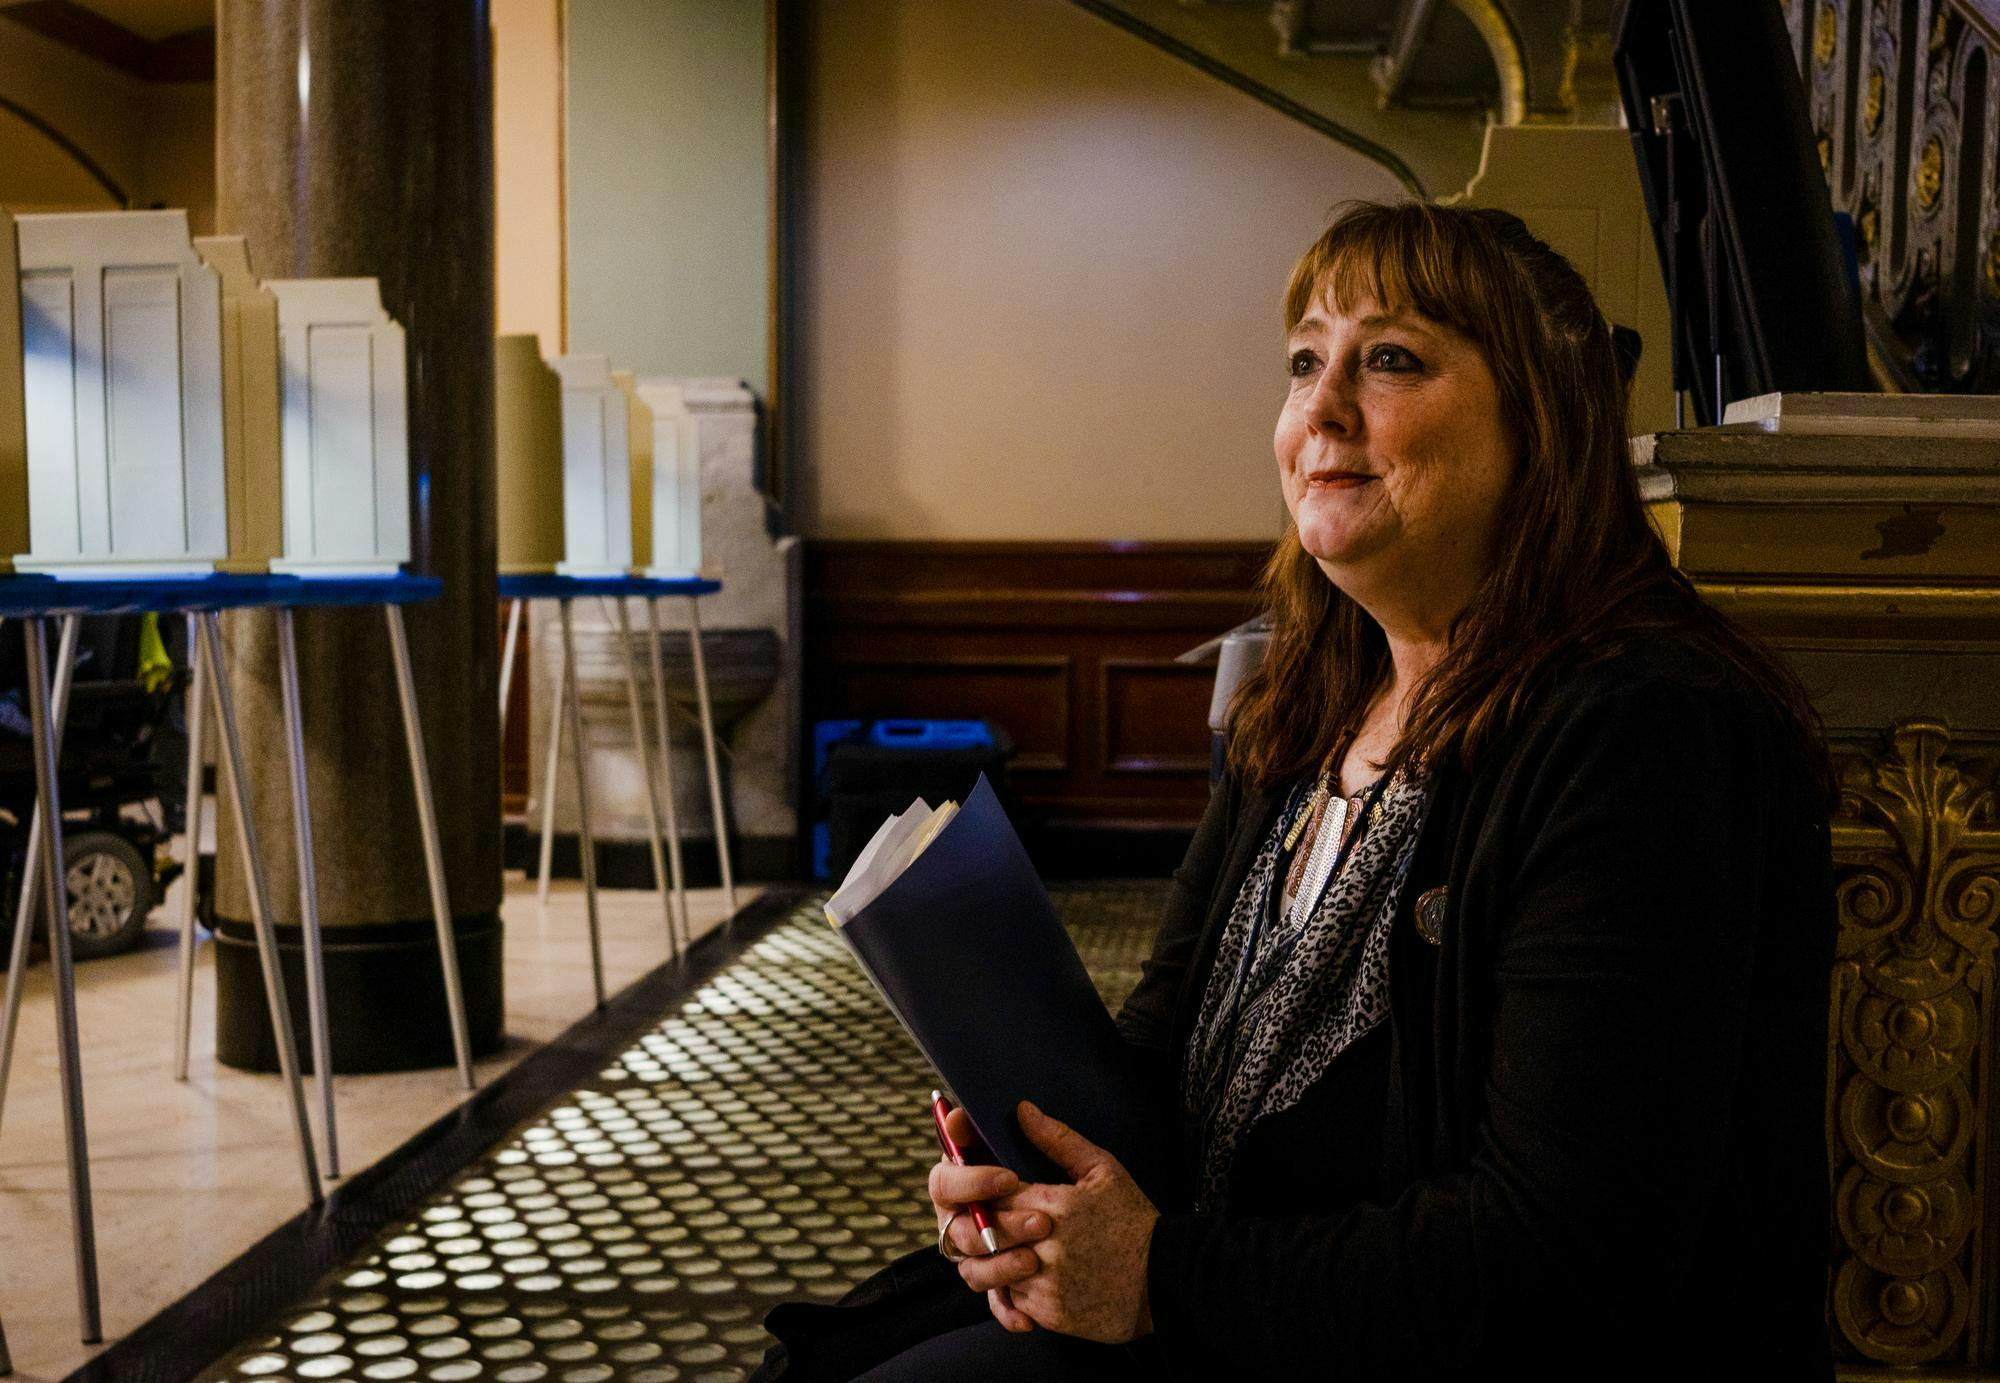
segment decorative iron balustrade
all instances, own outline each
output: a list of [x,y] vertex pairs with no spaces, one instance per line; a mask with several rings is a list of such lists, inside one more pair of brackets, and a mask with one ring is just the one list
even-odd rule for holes
[[1916,392],[2000,392],[2000,200],[1996,200],[1995,148],[2000,115],[1993,65],[2000,38],[2000,4],[1992,0],[1780,0],[1805,82],[1818,151],[1835,210],[1851,215],[1872,367],[1885,388]]

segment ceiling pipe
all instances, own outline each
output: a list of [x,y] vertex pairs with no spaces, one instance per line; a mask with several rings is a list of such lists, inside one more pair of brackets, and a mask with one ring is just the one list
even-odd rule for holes
[[1499,80],[1500,104],[1498,124],[1519,125],[1525,120],[1527,109],[1526,65],[1521,40],[1512,22],[1497,0],[1452,0],[1453,4],[1472,22],[1491,53]]

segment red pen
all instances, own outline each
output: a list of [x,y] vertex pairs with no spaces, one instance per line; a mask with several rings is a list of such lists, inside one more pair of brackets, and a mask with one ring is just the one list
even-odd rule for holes
[[[940,1146],[947,1160],[954,1166],[967,1166],[963,1149],[953,1140],[947,1129],[947,1116],[954,1110],[951,1102],[939,1091],[934,1089],[931,1093],[935,1129]],[[984,1203],[976,1201],[969,1205],[969,1211],[978,1230],[981,1241],[989,1254],[999,1252],[997,1232],[993,1224],[990,1211]]]

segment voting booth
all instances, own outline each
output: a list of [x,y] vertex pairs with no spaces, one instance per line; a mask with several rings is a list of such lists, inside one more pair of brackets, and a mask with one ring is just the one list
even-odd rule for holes
[[645,524],[650,549],[641,566],[646,576],[669,579],[699,575],[702,567],[701,528],[700,424],[688,407],[681,383],[661,377],[641,377],[635,390],[647,411],[651,434],[648,498]]
[[542,359],[538,336],[531,334],[500,334],[495,343],[495,432],[498,568],[501,575],[551,574],[564,559],[564,466],[561,380]]
[[633,563],[629,455],[629,399],[613,378],[609,358],[600,354],[574,354],[556,357],[551,363],[561,381],[563,450],[565,557],[556,570],[565,576],[608,576],[625,574]]
[[17,570],[81,577],[200,575],[227,557],[221,288],[218,276],[194,251],[184,211],[27,214],[15,219],[30,524],[27,547],[14,559]]
[[[29,548],[29,488],[19,293],[0,294],[0,574],[12,572],[14,555]],[[19,283],[18,255],[13,217],[0,209],[0,282]]]
[[627,417],[628,506],[632,535],[630,571],[643,574],[651,563],[653,548],[651,499],[653,483],[653,423],[651,411],[638,394],[634,372],[615,368],[612,372],[613,383],[624,397]]
[[281,365],[284,551],[271,568],[298,575],[357,576],[394,574],[410,557],[408,430],[404,331],[382,307],[378,283],[372,278],[269,280],[266,285],[277,301]]
[[222,569],[247,573],[264,572],[283,551],[282,468],[282,422],[277,298],[256,279],[245,240],[241,236],[196,237],[195,249],[220,278],[223,405],[223,443],[226,479],[228,550]]

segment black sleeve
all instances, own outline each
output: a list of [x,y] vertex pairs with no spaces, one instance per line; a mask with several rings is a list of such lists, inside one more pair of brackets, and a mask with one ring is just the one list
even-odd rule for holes
[[[1769,718],[1740,694],[1655,679],[1604,693],[1543,737],[1513,830],[1491,970],[1491,1057],[1466,1169],[1415,1184],[1394,1201],[1318,1218],[1239,1220],[1171,1213],[1158,1221],[1148,1259],[1151,1308],[1160,1335],[1239,1362],[1243,1376],[1430,1377],[1523,1357],[1547,1364],[1591,1334],[1657,1312],[1688,1269],[1695,1234],[1718,1183],[1746,1025],[1772,792]],[[1628,1330],[1621,1349],[1645,1348]]]
[[1172,1026],[1181,992],[1208,914],[1213,892],[1231,841],[1239,795],[1233,776],[1227,776],[1215,789],[1182,863],[1173,876],[1171,888],[1150,957],[1143,963],[1140,981],[1117,1015],[1117,1026],[1130,1044],[1144,1052],[1173,1056]]

